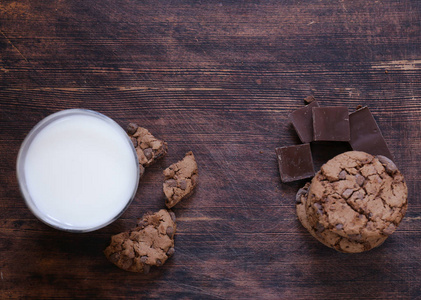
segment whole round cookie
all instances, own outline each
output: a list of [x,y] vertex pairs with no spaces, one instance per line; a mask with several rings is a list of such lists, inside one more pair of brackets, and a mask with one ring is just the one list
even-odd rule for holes
[[341,252],[356,253],[369,250],[382,244],[389,235],[393,233],[405,214],[407,207],[407,188],[403,176],[391,160],[383,156],[373,156],[364,152],[356,151],[351,151],[339,155],[324,164],[309,184],[299,190],[296,198],[297,206],[297,215],[304,227],[317,239],[324,244]]

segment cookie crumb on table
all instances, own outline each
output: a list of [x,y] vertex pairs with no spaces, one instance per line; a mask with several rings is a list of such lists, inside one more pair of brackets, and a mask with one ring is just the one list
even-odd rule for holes
[[129,135],[134,147],[135,147],[139,163],[140,169],[140,175],[142,176],[146,167],[148,167],[153,164],[159,159],[166,155],[168,150],[167,143],[154,137],[147,129],[140,126],[134,123],[130,123],[127,128],[127,132]]
[[314,101],[315,101],[315,97],[311,95],[309,96],[308,96],[305,98],[304,99],[305,104],[308,104]]
[[149,273],[151,266],[161,266],[166,262],[168,258],[174,254],[174,237],[176,230],[175,216],[173,212],[170,212],[165,209],[162,209],[155,214],[149,213],[145,214],[138,222],[137,227],[128,231],[112,236],[110,245],[104,251],[105,256],[113,263],[120,268],[127,271]]
[[171,208],[183,199],[191,195],[195,188],[197,184],[198,178],[198,169],[196,161],[193,152],[189,151],[182,160],[169,166],[164,172],[165,180],[163,184],[163,189],[166,199],[166,207]]

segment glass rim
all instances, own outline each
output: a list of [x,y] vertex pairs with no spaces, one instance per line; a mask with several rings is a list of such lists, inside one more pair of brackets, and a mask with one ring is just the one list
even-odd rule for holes
[[[119,218],[127,209],[133,201],[138,188],[140,177],[140,169],[136,151],[130,138],[122,127],[111,118],[99,112],[87,109],[75,108],[77,109],[67,109],[56,112],[47,116],[37,123],[29,132],[21,144],[18,154],[16,164],[16,174],[21,195],[30,211],[41,221],[47,225],[56,229],[69,232],[81,233],[94,231],[102,228],[110,224]],[[42,212],[36,205],[29,192],[26,182],[24,171],[25,159],[30,146],[37,135],[46,127],[52,123],[64,117],[72,116],[73,115],[84,115],[99,118],[115,128],[123,136],[124,136],[133,153],[134,161],[136,164],[136,179],[132,193],[123,209],[110,219],[104,223],[91,227],[70,226],[58,221]]]

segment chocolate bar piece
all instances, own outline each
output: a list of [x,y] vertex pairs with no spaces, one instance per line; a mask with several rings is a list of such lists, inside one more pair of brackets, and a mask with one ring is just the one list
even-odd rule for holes
[[314,136],[314,141],[349,141],[350,137],[349,116],[347,107],[312,107],[313,124]]
[[393,160],[393,157],[374,118],[370,111],[368,107],[364,107],[354,112],[349,115],[350,129],[350,136],[351,134],[350,144],[353,150],[359,151],[363,151],[373,155],[382,155],[387,157]]
[[319,107],[317,101],[314,101],[309,104],[305,106],[290,113],[289,118],[302,143],[308,143],[313,141],[313,131],[312,108],[315,107]]
[[307,178],[311,177],[315,174],[311,152],[310,144],[306,144],[296,145],[277,148],[275,149],[277,156],[279,168],[280,173],[282,182],[289,182],[293,181]]

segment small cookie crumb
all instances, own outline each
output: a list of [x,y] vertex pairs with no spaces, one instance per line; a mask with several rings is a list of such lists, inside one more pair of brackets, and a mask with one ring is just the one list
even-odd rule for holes
[[315,101],[315,97],[311,95],[309,96],[308,96],[305,98],[304,99],[305,104],[308,104],[314,101]]

